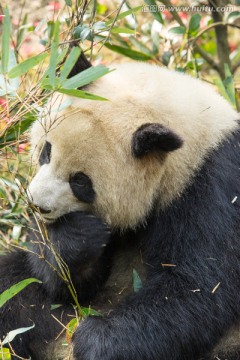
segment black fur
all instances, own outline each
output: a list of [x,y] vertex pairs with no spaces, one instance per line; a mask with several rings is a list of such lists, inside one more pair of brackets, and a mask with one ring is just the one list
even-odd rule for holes
[[[87,59],[83,51],[81,51],[81,53],[75,64],[70,73],[68,77],[69,78],[70,78],[89,68],[92,66],[90,62]],[[70,49],[77,46],[78,48],[78,46],[77,42],[73,42],[70,47]]]
[[70,176],[69,183],[73,193],[76,198],[81,201],[88,203],[93,203],[93,202],[95,198],[95,193],[91,179],[85,174],[82,172],[78,172],[73,175]]
[[42,167],[42,165],[50,163],[51,157],[51,145],[50,143],[46,141],[40,155],[39,159],[39,163]]
[[[46,353],[46,343],[54,339],[63,328],[53,319],[52,314],[64,323],[70,322],[69,314],[75,314],[70,304],[74,302],[67,287],[50,265],[59,270],[53,253],[49,250],[48,243],[44,244],[40,236],[36,244],[36,233],[32,232],[28,237],[35,243],[31,249],[35,254],[19,250],[0,257],[0,293],[19,281],[30,277],[34,277],[42,281],[42,284],[33,283],[9,301],[0,311],[0,340],[11,330],[35,324],[35,329],[17,336],[11,344],[17,355],[27,358],[31,356],[31,360],[44,360]],[[68,266],[81,304],[89,305],[89,298],[93,297],[95,293],[99,291],[109,274],[110,268],[108,253],[105,248],[109,240],[109,232],[106,226],[98,219],[91,215],[79,212],[75,212],[66,215],[58,219],[56,223],[48,226],[48,236],[55,249]],[[51,311],[51,304],[64,304],[59,308]]]
[[168,152],[176,150],[182,146],[183,140],[176,134],[171,130],[158,123],[154,124],[153,123],[149,124],[145,124],[141,126],[137,129],[133,135],[132,142],[132,152],[135,157],[140,158],[149,153],[155,151],[159,151]]
[[[141,290],[129,296],[115,310],[105,317],[90,317],[80,325],[74,336],[75,354],[77,360],[185,360],[212,359],[211,351],[215,345],[231,326],[240,322],[240,249],[239,245],[240,233],[239,219],[240,201],[240,179],[239,175],[240,163],[239,150],[240,136],[239,132],[209,155],[193,181],[181,197],[164,210],[153,209],[146,222],[144,228],[139,228],[133,235],[137,243],[141,246],[142,258],[147,270],[147,277]],[[65,285],[48,266],[45,261],[35,255],[18,252],[0,258],[1,291],[21,279],[32,276],[36,277],[43,281],[43,285],[33,284],[6,304],[0,311],[0,338],[10,329],[31,325],[33,321],[36,325],[34,330],[18,337],[13,343],[14,349],[23,356],[31,355],[33,360],[42,360],[34,341],[38,340],[41,345],[55,337],[59,329],[58,325],[54,328],[49,309],[50,304],[58,302],[68,305],[71,299]],[[50,239],[54,246],[68,265],[81,302],[88,301],[101,288],[109,275],[114,246],[110,242],[106,227],[94,217],[81,213],[73,213],[63,217],[48,227]],[[44,246],[44,257],[56,267],[55,261],[51,253]],[[229,350],[230,360],[237,360],[240,352],[239,347],[233,352]],[[35,245],[35,252],[41,254],[38,245]],[[124,250],[128,251],[127,241]],[[30,306],[36,303],[36,309]],[[232,201],[237,195],[237,201]]]
[[[239,148],[240,136],[238,132],[231,140],[227,141],[217,150],[210,153],[204,165],[182,197],[164,211],[154,211],[148,221],[148,225],[136,235],[144,247],[142,253],[148,272],[148,276],[143,288],[137,293],[130,296],[106,318],[89,318],[80,325],[74,337],[76,359],[81,360],[195,360],[205,356],[209,358],[209,353],[217,342],[232,325],[240,321],[240,248],[239,244],[240,234],[239,218],[240,202],[240,180],[239,173],[240,165]],[[237,202],[231,202],[238,195]],[[240,349],[235,354],[237,360]],[[175,266],[163,266],[170,263]]]

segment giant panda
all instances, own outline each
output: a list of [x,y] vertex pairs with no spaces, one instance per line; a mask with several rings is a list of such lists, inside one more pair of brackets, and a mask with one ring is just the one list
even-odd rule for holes
[[[207,84],[183,74],[153,65],[137,62],[114,65],[115,70],[88,86],[87,91],[105,97],[108,101],[93,101],[55,94],[46,106],[46,111],[34,124],[31,131],[32,158],[38,165],[38,169],[28,188],[28,196],[31,204],[37,208],[42,219],[43,231],[38,231],[33,223],[29,236],[32,247],[30,251],[17,250],[0,258],[0,291],[25,278],[34,277],[43,282],[31,284],[0,309],[0,339],[10,330],[35,324],[34,329],[19,335],[9,344],[16,355],[33,360],[64,359],[64,348],[56,346],[61,333],[74,314],[73,300],[67,285],[57,274],[58,265],[52,250],[56,251],[69,270],[80,304],[100,311],[103,316],[90,316],[81,322],[73,337],[73,358],[77,360],[240,360],[240,301],[239,297],[240,283],[240,199],[239,114]],[[133,270],[141,278],[139,289],[133,287]],[[55,303],[62,306],[50,309]],[[83,61],[85,69],[91,65]]]

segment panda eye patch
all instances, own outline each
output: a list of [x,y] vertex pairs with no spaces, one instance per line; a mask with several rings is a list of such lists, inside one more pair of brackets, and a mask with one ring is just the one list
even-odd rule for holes
[[78,172],[73,175],[70,176],[69,181],[70,186],[75,197],[79,200],[90,204],[94,201],[95,197],[95,193],[91,179],[84,173],[82,172]]
[[51,150],[52,146],[51,143],[50,143],[46,141],[40,155],[39,159],[39,163],[42,167],[43,164],[47,164],[50,163],[51,157]]

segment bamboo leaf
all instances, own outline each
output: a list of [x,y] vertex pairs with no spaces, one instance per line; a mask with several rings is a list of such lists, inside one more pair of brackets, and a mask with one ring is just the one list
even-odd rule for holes
[[[34,278],[29,278],[24,280],[23,280],[16,284],[12,286],[1,294],[0,295],[0,308],[9,300],[16,295],[25,288],[25,287],[34,282],[40,283],[42,282]],[[3,343],[2,344],[3,346]]]
[[[14,50],[12,49],[11,48],[10,53],[8,68],[8,72],[10,72],[13,67],[17,66],[17,62]],[[9,81],[10,87],[16,91],[17,91],[20,85],[20,80],[17,76],[16,78],[12,79]]]
[[[124,18],[130,15],[132,15],[136,12],[137,12],[143,8],[142,4],[141,6],[138,6],[128,10],[124,12],[119,14],[117,20],[123,19]],[[112,23],[115,19],[114,18],[106,22],[107,27],[108,26],[112,24]]]
[[70,0],[65,0],[66,5],[70,7],[72,6],[72,1]]
[[107,27],[105,22],[99,21],[93,24],[93,28],[95,31],[107,29],[105,28]]
[[11,360],[11,356],[10,349],[8,348],[1,348],[0,351],[0,360]]
[[[61,51],[57,58],[57,61],[56,66],[63,61],[65,57],[67,54],[68,50],[68,46],[62,51]],[[49,65],[48,67],[44,73],[42,77],[41,82],[44,81],[47,76],[49,76]]]
[[31,325],[33,326],[28,327],[24,327],[20,328],[10,331],[4,339],[1,344],[2,344],[2,346],[7,344],[14,340],[14,338],[18,335],[26,332],[34,328],[35,326],[35,324]]
[[9,58],[8,67],[8,71],[9,71],[18,64],[17,63],[17,62],[14,50],[12,49],[10,49]]
[[162,24],[163,24],[163,19],[161,14],[159,10],[158,9],[158,7],[155,0],[144,0],[146,4],[151,5],[149,6],[154,6],[154,9],[158,10],[157,11],[153,11],[152,14],[157,21]]
[[47,53],[43,53],[32,57],[15,66],[10,70],[9,75],[10,78],[14,78],[19,77],[27,72],[46,58],[48,55]]
[[228,22],[231,18],[231,21],[234,21],[240,17],[240,12],[238,11],[234,11],[232,12],[228,15],[227,20]]
[[169,30],[169,33],[178,34],[184,35],[186,31],[185,27],[181,26],[176,26],[178,27],[174,27]]
[[34,120],[36,120],[36,116],[32,114],[27,114],[25,118],[23,120],[19,121],[8,129],[7,130],[0,138],[0,148],[4,147],[6,144],[6,143],[17,140],[21,134],[28,130]]
[[11,26],[9,12],[7,6],[4,10],[3,30],[2,39],[2,73],[4,74],[8,71],[8,67],[10,51],[10,36]]
[[152,54],[151,50],[146,47],[143,43],[136,38],[134,37],[130,37],[129,40],[134,46],[135,47],[139,49],[140,51],[141,52],[150,56],[152,56]]
[[225,87],[223,83],[220,79],[216,78],[218,79],[213,79],[213,82],[217,87],[221,95],[229,102],[230,102],[230,100],[227,92]]
[[237,105],[236,104],[236,97],[234,80],[230,70],[228,64],[224,64],[225,76],[225,78],[223,82],[224,85],[229,98],[231,103],[236,110]]
[[64,306],[61,304],[52,304],[50,308],[52,310],[59,309],[57,308]]
[[19,48],[19,46],[20,46],[23,39],[24,32],[26,27],[24,26],[27,24],[28,16],[29,15],[25,14],[23,19],[22,24],[18,30],[17,37],[17,48]]
[[133,269],[133,284],[134,292],[138,292],[142,287],[143,286],[142,281],[139,275],[135,269]]
[[81,53],[81,49],[78,47],[73,47],[68,57],[65,62],[60,75],[60,83],[63,83],[67,78],[72,69],[75,64]]
[[[18,241],[21,234],[22,227],[18,225],[14,225],[12,231],[12,235],[11,233],[13,240]],[[12,208],[12,213],[14,213],[18,205],[17,203],[13,209]]]
[[103,315],[99,312],[89,307],[81,307],[82,313],[86,314],[84,315],[87,316],[101,316]]
[[53,40],[50,53],[49,75],[49,77],[50,83],[52,87],[55,87],[55,79],[58,54],[59,40],[60,26],[60,22],[57,20],[54,25]]
[[215,79],[213,81],[216,86],[217,86],[220,93],[228,102],[230,102],[235,109],[237,108],[236,100],[235,96],[235,90],[234,81],[230,70],[228,65],[226,64],[224,64],[225,74],[225,80]]
[[77,327],[79,324],[78,320],[77,318],[73,318],[66,326],[66,339],[68,343],[70,343],[72,339],[72,337],[77,328]]
[[15,96],[15,92],[16,88],[11,86],[10,82],[6,81],[6,79],[4,75],[0,74],[0,96],[5,96],[7,94],[12,97],[13,97]]
[[106,101],[107,101],[107,99],[90,93],[83,91],[84,90],[71,89],[59,88],[61,89],[57,89],[57,91],[63,94],[69,95],[70,96],[82,98],[91,100]]
[[153,58],[151,57],[153,56],[143,53],[130,49],[116,45],[112,45],[108,43],[105,43],[105,46],[109,49],[113,51],[121,54],[132,59],[141,61],[145,61]]
[[200,27],[201,15],[199,14],[195,14],[193,15],[192,15],[190,20],[189,25],[188,31],[191,36],[192,36],[196,35]]
[[82,42],[86,39],[90,41],[93,40],[92,28],[91,30],[90,27],[86,25],[77,25],[79,26],[75,27],[73,34],[75,39],[79,39],[80,38]]
[[113,33],[120,34],[118,33],[129,34],[136,34],[136,31],[135,30],[124,27],[115,27],[110,31]]
[[66,89],[76,89],[84,86],[94,81],[112,71],[108,68],[102,65],[97,65],[99,66],[91,67],[72,77],[64,82],[63,87]]

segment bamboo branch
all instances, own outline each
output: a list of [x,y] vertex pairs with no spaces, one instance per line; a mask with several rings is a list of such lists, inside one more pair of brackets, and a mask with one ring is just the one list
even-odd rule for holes
[[234,64],[232,66],[231,71],[233,75],[240,66],[240,60],[238,61]]
[[170,0],[157,0],[159,1],[165,5],[167,7],[165,8],[171,7],[171,14],[173,17],[178,23],[180,25],[186,28],[186,27],[183,22],[177,11],[175,9],[173,5]]
[[220,73],[220,69],[219,65],[212,57],[208,55],[208,53],[203,50],[199,45],[195,44],[192,49],[199,53],[202,58],[215,70]]
[[[224,66],[226,63],[231,69],[230,52],[228,40],[228,35],[227,26],[224,24],[218,24],[220,25],[214,27],[217,43],[217,48],[219,63],[219,72],[222,79],[224,79],[225,75]],[[223,0],[209,0],[209,5],[213,7],[212,14],[211,12],[212,18],[215,24],[222,23],[223,21],[223,14],[216,9],[219,7],[224,6],[224,4]]]

